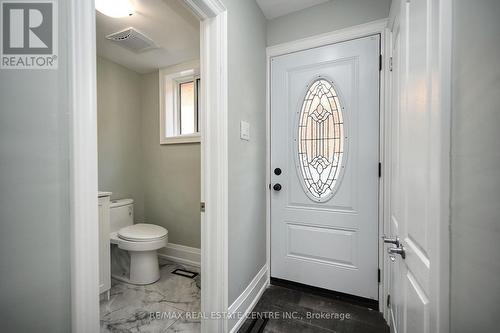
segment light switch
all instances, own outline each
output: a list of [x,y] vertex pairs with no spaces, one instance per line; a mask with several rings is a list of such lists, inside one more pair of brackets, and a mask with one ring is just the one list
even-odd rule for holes
[[243,140],[249,141],[250,139],[250,125],[249,123],[245,121],[241,121],[240,124],[240,139]]

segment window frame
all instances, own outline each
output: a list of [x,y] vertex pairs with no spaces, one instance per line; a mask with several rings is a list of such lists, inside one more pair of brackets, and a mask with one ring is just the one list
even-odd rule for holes
[[[199,85],[201,82],[200,75],[195,75],[191,76],[183,77],[176,80],[176,89],[177,101],[175,106],[177,114],[176,115],[177,128],[179,132],[177,136],[182,136],[198,134],[200,133],[199,126],[200,121],[199,106]],[[181,85],[191,82],[193,83],[194,97],[193,105],[194,109],[194,127],[195,131],[193,133],[185,134],[181,134],[182,128],[182,112],[181,107],[182,103],[181,98]]]
[[[201,142],[201,137],[200,114],[201,108],[195,92],[195,106],[197,114],[196,121],[197,132],[188,134],[180,134],[180,84],[184,82],[194,81],[196,84],[196,80],[200,78],[199,62],[196,61],[159,69],[159,88],[160,140],[160,144],[198,143]],[[195,90],[197,88],[195,83]]]

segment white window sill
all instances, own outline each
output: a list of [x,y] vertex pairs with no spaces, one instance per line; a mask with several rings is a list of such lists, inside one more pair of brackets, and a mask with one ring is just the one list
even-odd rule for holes
[[201,141],[201,135],[198,133],[194,134],[189,134],[163,138],[160,139],[160,143],[161,145],[172,144],[195,143],[200,143]]

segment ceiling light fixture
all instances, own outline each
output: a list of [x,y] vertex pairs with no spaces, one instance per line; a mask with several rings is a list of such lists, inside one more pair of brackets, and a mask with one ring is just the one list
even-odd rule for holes
[[126,17],[133,15],[134,11],[134,8],[130,0],[96,0],[95,3],[96,10],[107,16],[115,18]]

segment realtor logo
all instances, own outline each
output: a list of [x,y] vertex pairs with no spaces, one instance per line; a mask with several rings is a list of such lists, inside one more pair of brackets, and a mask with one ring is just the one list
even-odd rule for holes
[[29,1],[25,2],[17,1],[1,1],[1,12],[0,16],[1,20],[1,55],[0,68],[5,69],[57,69],[57,17],[56,4],[52,1]]

